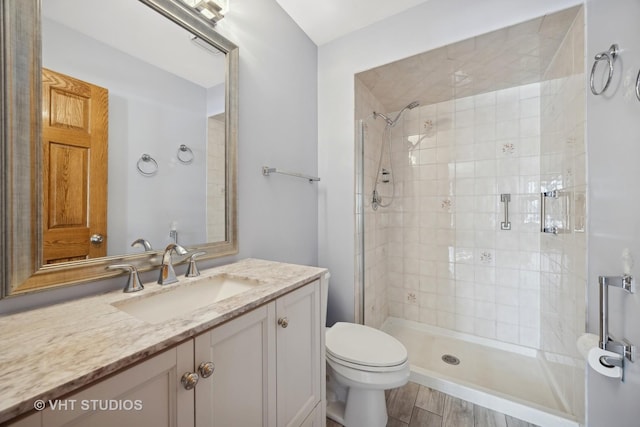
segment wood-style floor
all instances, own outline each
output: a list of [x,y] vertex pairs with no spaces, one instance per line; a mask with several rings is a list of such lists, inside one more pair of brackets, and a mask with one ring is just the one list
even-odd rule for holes
[[[538,427],[534,425],[506,415],[442,393],[409,381],[407,385],[387,392],[387,402],[388,420],[387,427]],[[327,418],[327,427],[340,427],[341,425]]]

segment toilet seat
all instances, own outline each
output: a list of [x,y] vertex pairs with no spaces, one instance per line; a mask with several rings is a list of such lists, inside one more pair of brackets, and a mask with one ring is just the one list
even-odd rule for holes
[[358,370],[377,372],[388,372],[402,369],[406,366],[407,358],[407,350],[397,339],[379,330],[367,326],[356,324],[339,322],[326,331],[326,349],[327,357],[334,362]]
[[344,367],[359,371],[371,373],[390,373],[398,371],[405,369],[408,365],[408,361],[396,366],[380,367],[376,367],[359,364],[354,363],[345,361],[334,357],[329,354],[326,354],[327,361],[332,362],[341,366]]

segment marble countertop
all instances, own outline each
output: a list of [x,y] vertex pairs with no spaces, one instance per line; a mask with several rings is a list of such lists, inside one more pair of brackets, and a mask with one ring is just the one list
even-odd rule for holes
[[147,297],[197,280],[180,277],[178,283],[170,285],[145,284],[144,291],[128,294],[116,291],[10,315],[0,317],[0,424],[12,418],[32,410],[35,401],[55,399],[181,342],[314,280],[320,278],[327,269],[252,259],[248,259],[231,264],[201,271],[203,277],[223,274],[229,276],[261,281],[260,286],[159,324],[147,323],[117,308],[123,301]]

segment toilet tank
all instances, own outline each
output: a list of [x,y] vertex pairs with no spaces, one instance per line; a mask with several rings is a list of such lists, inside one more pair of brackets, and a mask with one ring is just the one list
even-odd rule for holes
[[331,275],[328,271],[324,273],[320,279],[320,293],[321,299],[320,301],[321,305],[320,310],[321,308],[321,325],[324,325],[326,327],[327,310],[328,302],[328,293],[329,279]]

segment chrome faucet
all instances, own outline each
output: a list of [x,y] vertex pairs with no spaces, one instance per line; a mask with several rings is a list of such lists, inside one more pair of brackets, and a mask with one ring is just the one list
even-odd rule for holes
[[165,249],[162,259],[162,261],[159,278],[157,283],[162,285],[174,283],[178,281],[172,263],[171,254],[175,251],[179,255],[186,255],[187,251],[183,247],[179,245],[174,243],[170,243]]
[[131,247],[140,246],[142,246],[143,247],[145,251],[152,251],[153,249],[150,243],[146,240],[142,238],[138,238],[138,239],[134,241],[131,245]]

